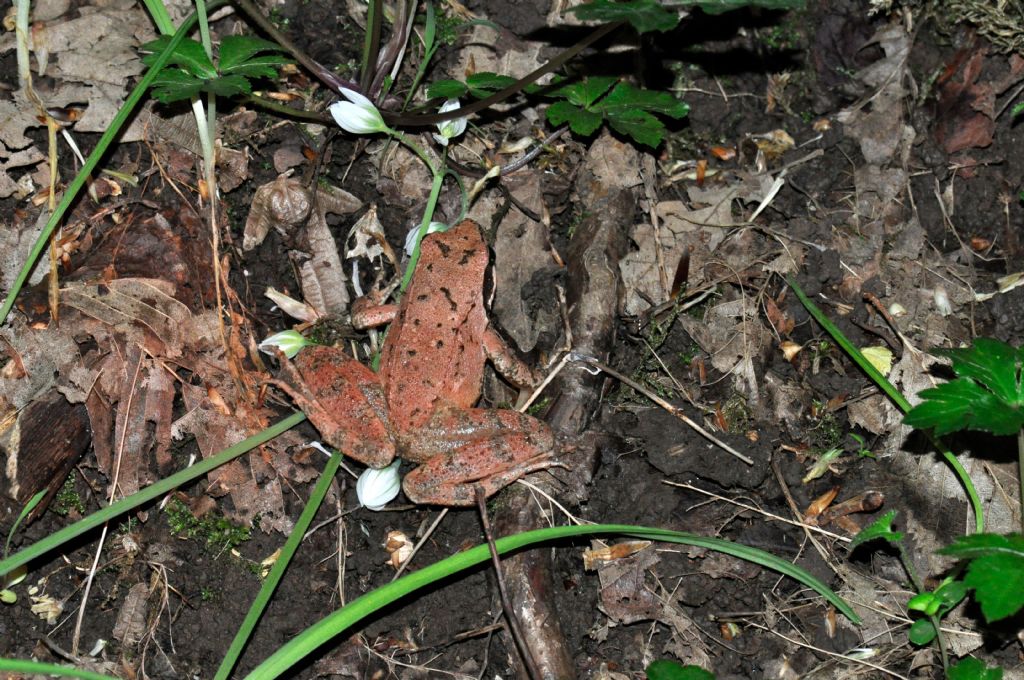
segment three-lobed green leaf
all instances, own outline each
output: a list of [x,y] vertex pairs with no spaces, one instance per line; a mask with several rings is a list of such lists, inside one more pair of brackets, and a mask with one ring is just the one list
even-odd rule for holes
[[1015,435],[1024,425],[1024,385],[1021,380],[1021,370],[1024,363],[1024,347],[1016,348],[997,340],[978,337],[970,347],[959,349],[940,349],[933,353],[951,358],[952,367],[958,378],[933,388],[921,391],[922,403],[914,407],[904,418],[904,424],[920,429],[933,428],[938,436],[965,429],[985,431],[998,435]]
[[547,110],[547,119],[554,125],[568,124],[574,133],[584,136],[592,135],[605,120],[616,131],[640,143],[655,148],[664,138],[665,126],[653,113],[677,119],[687,115],[690,106],[668,93],[640,89],[611,77],[591,77],[559,87],[549,95],[565,99],[554,103]]
[[990,622],[1011,616],[1024,607],[1024,537],[1019,534],[973,534],[960,538],[938,552],[962,559],[970,560],[964,582],[969,587],[974,589],[974,596],[980,605],[986,620]]
[[[276,67],[291,62],[278,54],[262,54],[266,52],[280,52],[284,49],[272,42],[252,36],[227,36],[220,42],[218,64],[214,65],[207,55],[201,43],[190,39],[183,40],[173,52],[169,62],[173,67],[163,69],[153,83],[153,96],[164,103],[189,99],[205,92],[224,97],[252,93],[250,78],[273,77],[276,73]],[[142,60],[148,66],[167,43],[167,36],[163,36],[142,46],[142,51],[151,53],[144,56]]]
[[487,97],[513,84],[517,81],[512,77],[491,72],[479,72],[468,76],[465,83],[451,79],[441,80],[430,85],[427,92],[427,97],[431,99],[437,98],[452,99],[460,98],[468,94],[479,99]]

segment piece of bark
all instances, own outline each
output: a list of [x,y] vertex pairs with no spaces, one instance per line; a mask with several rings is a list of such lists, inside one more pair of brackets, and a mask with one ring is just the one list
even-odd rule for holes
[[4,493],[22,507],[40,490],[47,489],[47,494],[28,518],[29,523],[40,515],[63,484],[68,474],[89,446],[90,432],[88,415],[84,404],[72,404],[55,389],[31,403],[22,410],[15,423],[4,435],[3,452],[5,456],[7,485]]
[[[567,301],[575,351],[606,359],[612,347],[619,290],[619,260],[628,246],[627,236],[636,206],[635,188],[639,175],[605,172],[605,158],[614,154],[619,161],[638,169],[640,161],[635,150],[605,135],[595,141],[576,186],[579,203],[587,207],[587,215],[574,234],[568,253]],[[550,550],[530,550],[503,561],[504,579],[528,648],[543,680],[566,680],[576,677],[571,649],[564,637],[552,593],[554,580]],[[569,363],[548,389],[557,396],[545,419],[565,438],[575,438],[584,432],[600,402],[600,389],[604,377]],[[573,496],[578,503],[586,493],[596,460],[595,448],[577,439],[575,451],[563,460],[572,469],[570,474],[562,476],[571,487],[555,481],[558,471],[531,474],[528,481],[557,497]],[[546,525],[539,506],[530,497],[530,490],[515,484],[504,491],[494,519],[497,535],[506,536]]]

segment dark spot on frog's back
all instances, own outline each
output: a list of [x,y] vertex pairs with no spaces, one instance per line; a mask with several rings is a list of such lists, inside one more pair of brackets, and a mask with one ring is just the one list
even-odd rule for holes
[[447,300],[452,311],[457,311],[458,307],[453,298],[450,289],[444,287],[440,287],[439,289]]
[[416,301],[424,301],[428,299],[429,295],[424,293],[423,294],[419,294],[416,299],[418,300]]
[[438,349],[442,349],[444,346],[444,342],[440,339],[436,341],[435,346]]
[[462,251],[462,256],[459,262],[460,265],[464,265],[468,263],[472,259],[476,251],[475,247],[470,249],[466,249]]
[[447,258],[450,252],[451,248],[446,244],[442,241],[439,240],[435,242],[442,256]]

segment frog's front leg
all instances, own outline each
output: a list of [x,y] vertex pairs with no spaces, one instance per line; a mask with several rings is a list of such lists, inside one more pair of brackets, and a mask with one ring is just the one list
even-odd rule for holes
[[541,382],[542,375],[533,369],[522,360],[493,328],[488,326],[482,337],[482,344],[485,354],[491,361],[499,373],[516,386],[522,388],[533,388]]
[[383,388],[377,374],[339,349],[319,346],[304,348],[293,364],[282,356],[281,369],[283,380],[268,381],[283,389],[305,413],[327,443],[366,465],[376,468],[386,467],[395,457],[394,437],[385,401]]
[[400,455],[421,464],[406,476],[403,487],[408,498],[416,503],[452,506],[470,506],[475,504],[475,488],[478,484],[490,496],[527,473],[558,465],[555,435],[547,425],[531,416],[510,410],[446,408],[438,411],[424,427],[399,437]]

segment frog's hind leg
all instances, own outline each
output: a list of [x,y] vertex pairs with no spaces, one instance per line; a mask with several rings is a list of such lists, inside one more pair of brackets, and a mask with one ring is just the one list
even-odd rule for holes
[[406,436],[416,442],[403,441],[405,457],[421,462],[419,466],[406,476],[403,487],[408,498],[416,503],[452,506],[472,506],[476,504],[475,487],[481,486],[488,497],[530,472],[562,465],[558,460],[554,433],[546,424],[530,416],[509,410],[477,409],[450,409],[438,412],[426,426]]

